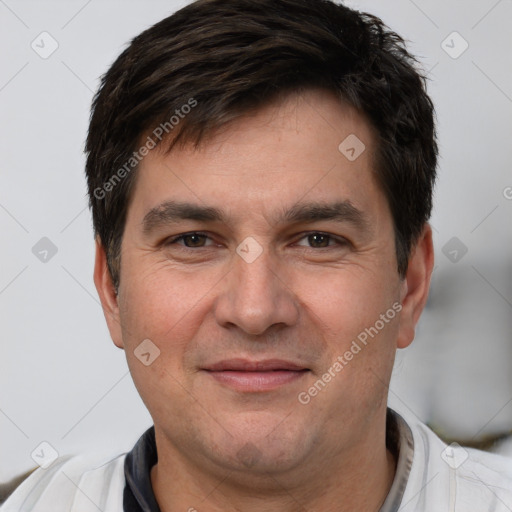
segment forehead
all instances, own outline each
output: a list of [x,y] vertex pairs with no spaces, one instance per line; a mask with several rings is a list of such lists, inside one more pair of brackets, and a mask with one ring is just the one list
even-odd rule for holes
[[375,135],[371,125],[356,110],[325,91],[313,90],[300,94],[294,94],[241,117],[218,130],[202,142],[198,149],[190,145],[176,146],[167,154],[161,147],[151,151],[140,164],[129,214],[140,219],[155,206],[170,201],[186,202],[218,209],[240,219],[257,216],[271,218],[298,203],[348,201],[360,210],[382,206],[383,195],[377,186],[374,176]]

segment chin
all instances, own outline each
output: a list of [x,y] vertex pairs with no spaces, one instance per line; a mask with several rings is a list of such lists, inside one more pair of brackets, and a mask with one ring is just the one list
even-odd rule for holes
[[281,473],[290,471],[301,464],[307,459],[308,447],[313,449],[315,443],[311,441],[312,433],[307,430],[305,426],[301,429],[296,423],[293,427],[281,418],[277,421],[267,422],[252,423],[250,430],[240,429],[235,433],[232,429],[233,436],[223,436],[223,447],[217,444],[215,451],[217,458],[221,453],[225,453],[224,463],[239,471],[245,469],[252,474],[268,475]]

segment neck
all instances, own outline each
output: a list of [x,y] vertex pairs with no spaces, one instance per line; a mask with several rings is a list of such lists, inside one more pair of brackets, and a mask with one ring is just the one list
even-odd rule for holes
[[388,493],[394,478],[396,467],[395,456],[386,448],[385,429],[380,425],[379,434],[371,432],[359,443],[346,450],[320,450],[308,462],[293,470],[282,473],[253,474],[249,470],[228,468],[212,468],[207,464],[194,464],[156,431],[157,448],[160,462],[151,469],[151,479],[155,496],[162,512],[181,510],[208,512],[232,512],[242,510],[246,512],[294,512],[298,510],[321,510],[327,512],[346,512],[356,510],[372,512],[379,510]]

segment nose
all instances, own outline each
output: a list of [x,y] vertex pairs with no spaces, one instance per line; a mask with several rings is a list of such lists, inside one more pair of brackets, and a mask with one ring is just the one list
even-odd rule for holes
[[299,315],[298,303],[283,267],[270,253],[268,249],[264,248],[262,252],[254,261],[248,260],[236,253],[233,258],[232,269],[227,275],[215,305],[215,314],[218,324],[224,327],[236,326],[244,332],[251,335],[260,335],[266,332],[271,326],[292,326],[298,321]]

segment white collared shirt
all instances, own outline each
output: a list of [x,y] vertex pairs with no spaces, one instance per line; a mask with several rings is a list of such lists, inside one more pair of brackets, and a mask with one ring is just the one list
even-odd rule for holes
[[[388,443],[395,443],[394,449],[398,452],[397,468],[393,484],[379,512],[512,512],[512,458],[452,445],[448,446],[435,435],[427,426],[417,421],[406,421],[395,412],[388,408]],[[57,459],[48,469],[39,469],[30,475],[15,491],[0,509],[1,512],[99,512],[123,512],[123,495],[126,484],[125,467],[126,453],[113,459],[100,462],[91,457],[80,456]],[[148,442],[148,430],[134,448],[140,445],[141,441]],[[142,506],[139,510],[150,511]]]

